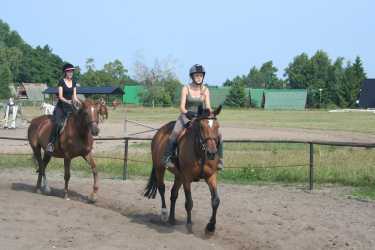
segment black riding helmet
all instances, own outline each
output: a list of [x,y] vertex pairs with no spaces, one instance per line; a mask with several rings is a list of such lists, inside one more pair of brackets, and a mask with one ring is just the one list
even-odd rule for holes
[[206,72],[205,71],[204,67],[203,66],[199,64],[196,64],[194,65],[190,68],[189,74],[192,79],[193,75],[193,74],[198,73],[202,73],[204,78]]
[[75,70],[75,68],[72,64],[68,63],[65,63],[63,67],[63,72],[65,72],[71,70]]

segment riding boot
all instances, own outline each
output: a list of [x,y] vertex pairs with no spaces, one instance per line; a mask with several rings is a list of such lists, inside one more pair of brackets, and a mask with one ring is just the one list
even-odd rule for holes
[[59,135],[60,127],[60,125],[58,124],[54,124],[50,135],[49,142],[47,145],[46,150],[49,153],[53,153],[54,149],[54,146],[56,142]]
[[220,142],[218,148],[219,161],[218,166],[217,165],[219,171],[223,170],[224,168],[223,152],[223,142]]
[[172,159],[175,154],[176,148],[177,148],[177,144],[175,140],[171,139],[169,139],[163,157],[163,161],[164,165],[167,169],[171,169],[175,167],[175,165],[172,160]]

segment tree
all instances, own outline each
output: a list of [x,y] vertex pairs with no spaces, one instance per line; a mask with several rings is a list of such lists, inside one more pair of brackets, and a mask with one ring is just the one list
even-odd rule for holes
[[308,88],[309,84],[309,75],[311,71],[310,59],[306,53],[303,53],[293,58],[293,60],[288,66],[285,70],[284,76],[286,76],[291,88]]
[[231,80],[227,79],[226,80],[223,84],[224,87],[230,87],[233,83]]
[[7,64],[12,73],[13,76],[16,76],[19,72],[19,70],[22,58],[22,53],[20,49],[13,47],[11,48],[0,48],[0,65],[5,64]]
[[262,73],[254,66],[250,69],[250,71],[247,77],[248,81],[247,82],[247,86],[251,87],[252,88],[264,88],[265,83],[264,80]]
[[237,82],[232,84],[229,94],[226,99],[224,103],[224,105],[226,105],[232,107],[244,107],[246,104],[246,97],[245,88],[243,84]]
[[141,95],[142,102],[146,105],[158,105],[167,106],[171,105],[173,100],[175,100],[176,91],[181,85],[181,83],[177,77],[175,73],[175,69],[174,64],[169,58],[163,61],[155,60],[153,67],[151,68],[141,61],[137,60],[134,66],[136,75],[135,77],[138,82],[146,87],[146,91]]
[[345,88],[346,88],[345,83],[345,70],[343,66],[344,61],[344,57],[338,57],[330,68],[329,73],[327,89],[329,102],[340,107],[346,107],[348,103],[344,97],[346,91]]
[[307,54],[303,53],[295,57],[285,70],[285,76],[286,76],[291,88],[303,88],[308,90],[307,103],[309,107],[318,107],[322,104],[326,104],[330,103],[330,90],[333,86],[329,86],[331,73],[330,72],[332,69],[331,61],[326,52],[318,50],[310,59]]
[[366,79],[366,73],[365,73],[362,65],[362,61],[359,56],[357,56],[354,63],[352,65],[349,61],[346,68],[345,69],[345,74],[343,84],[343,91],[340,92],[341,96],[341,99],[345,100],[345,101],[349,107],[353,107],[356,105],[356,101],[358,97],[360,87],[363,80]]
[[117,59],[112,62],[109,62],[103,66],[103,69],[96,69],[95,62],[93,58],[88,58],[85,65],[86,71],[84,74],[80,74],[79,82],[84,86],[102,86],[110,84],[110,85],[114,85],[118,86],[122,88],[128,82],[133,81],[127,74],[128,70],[124,67],[121,61]]
[[10,94],[9,84],[12,83],[12,78],[11,71],[8,65],[4,64],[0,65],[0,98],[2,99],[9,98]]

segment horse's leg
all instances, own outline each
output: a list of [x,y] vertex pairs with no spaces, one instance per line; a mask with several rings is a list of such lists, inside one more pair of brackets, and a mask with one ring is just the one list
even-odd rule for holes
[[187,214],[187,228],[190,233],[192,232],[192,226],[191,213],[193,206],[193,202],[191,192],[191,183],[186,181],[185,180],[183,184],[185,196],[185,207]]
[[161,169],[161,171],[156,171],[157,182],[157,186],[159,193],[161,197],[162,206],[161,209],[161,219],[164,223],[165,222],[168,220],[168,211],[166,207],[165,196],[165,190],[164,177],[165,169],[164,167],[159,169]]
[[51,191],[48,185],[46,174],[46,168],[51,158],[51,155],[46,153],[45,152],[43,158],[42,175],[42,190],[44,194],[50,194],[50,190]]
[[169,223],[173,225],[175,224],[175,207],[176,201],[178,197],[179,190],[182,184],[179,178],[180,177],[175,177],[173,186],[171,192],[171,196],[170,198],[171,202],[169,218]]
[[209,222],[206,227],[206,232],[212,233],[215,231],[216,219],[216,214],[220,203],[220,199],[218,195],[217,188],[216,174],[213,174],[207,181],[207,183],[209,187],[211,194],[212,214],[212,215]]
[[70,177],[70,171],[71,159],[69,158],[64,158],[64,179],[65,183],[64,192],[64,198],[67,200],[69,200],[68,192],[68,188]]
[[98,175],[96,167],[96,164],[91,153],[87,154],[89,155],[84,156],[84,158],[88,163],[91,167],[93,175],[94,181],[93,187],[93,191],[89,197],[89,198],[91,202],[95,202],[97,199],[97,193],[99,188],[98,185]]
[[38,146],[31,148],[33,149],[33,153],[38,165],[38,171],[37,169],[38,177],[36,187],[36,191],[37,193],[41,193],[41,186],[42,176],[42,171],[41,171],[43,163],[41,153],[41,147],[39,144]]

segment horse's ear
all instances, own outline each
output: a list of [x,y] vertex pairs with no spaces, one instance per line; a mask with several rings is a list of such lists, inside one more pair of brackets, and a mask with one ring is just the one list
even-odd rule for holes
[[219,115],[222,109],[222,105],[218,105],[220,106],[214,110],[214,114],[215,116]]

